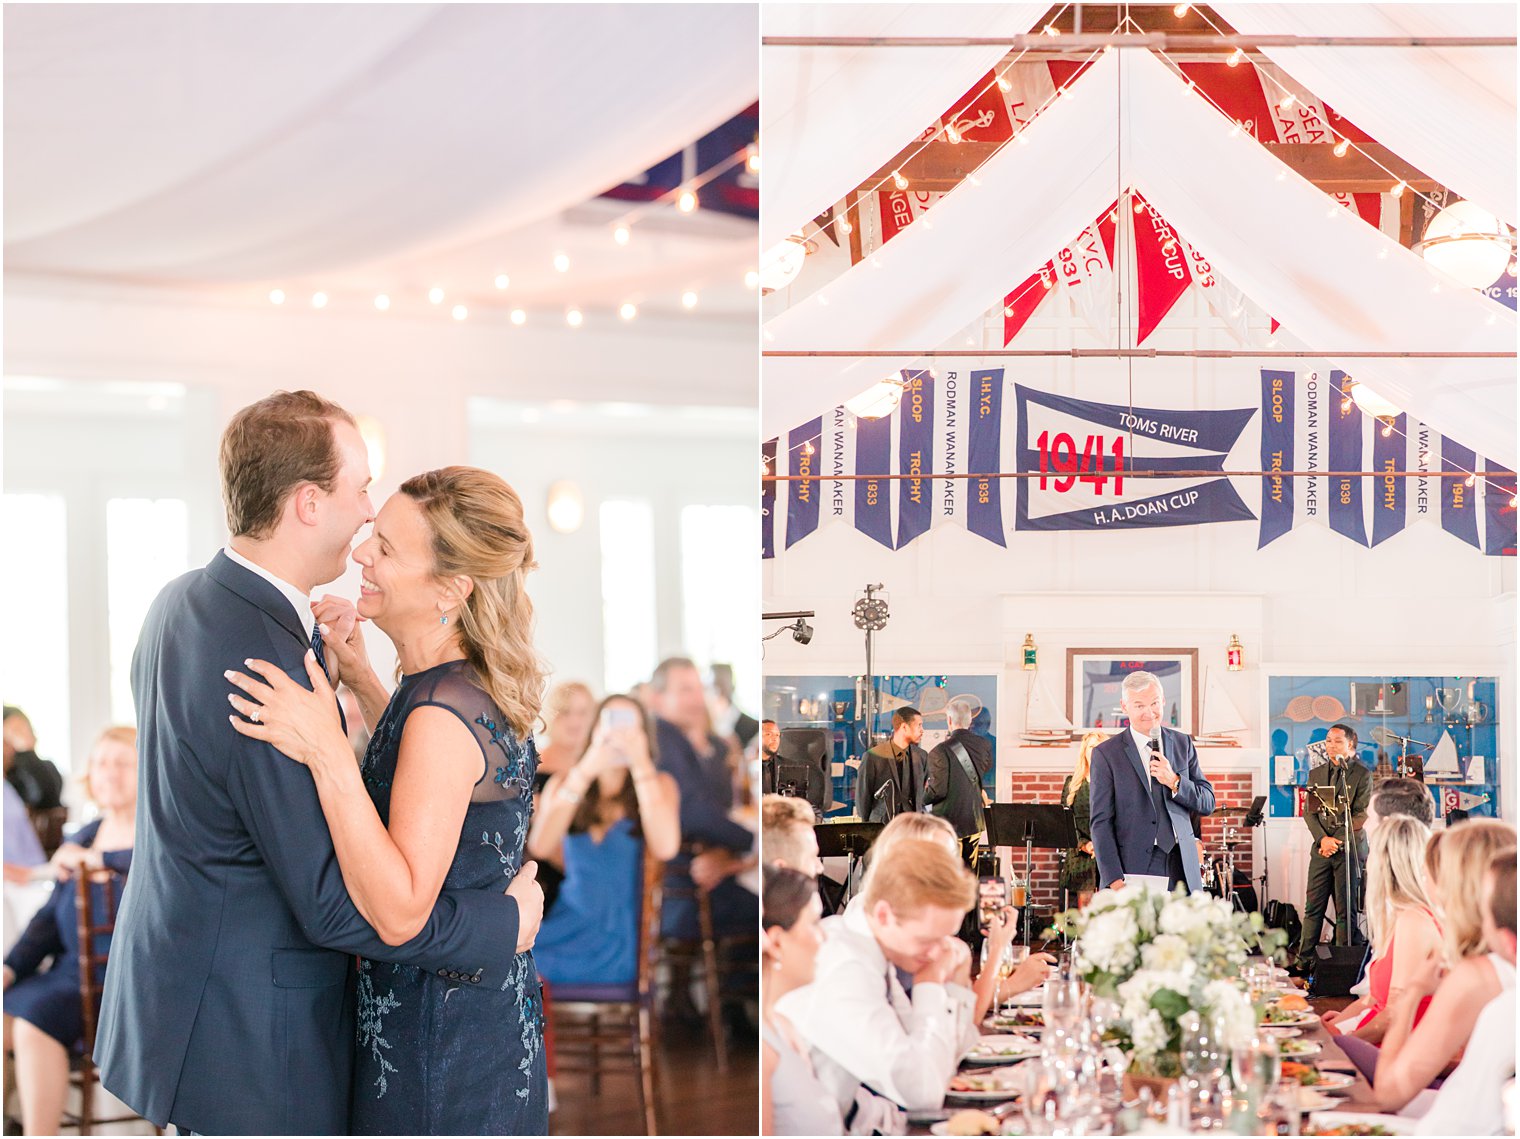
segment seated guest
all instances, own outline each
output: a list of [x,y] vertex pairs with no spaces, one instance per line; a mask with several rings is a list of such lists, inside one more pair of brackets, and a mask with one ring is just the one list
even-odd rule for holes
[[734,682],[732,665],[727,663],[714,663],[711,667],[710,715],[715,733],[726,739],[731,737],[736,740],[741,750],[748,748],[758,732],[759,725],[755,719],[743,711],[734,701]]
[[[590,738],[596,703],[592,690],[580,681],[564,681],[552,686],[546,697],[542,713],[549,741],[538,752],[539,760],[533,783],[534,795],[540,797],[552,775],[569,770],[585,752]],[[558,863],[540,859],[536,878],[543,892],[543,915],[548,916],[556,902],[563,880],[563,871]]]
[[[4,1041],[6,1050],[15,1052],[14,1068],[26,1135],[58,1133],[69,1082],[71,1056],[83,1048],[83,1030],[77,890],[71,880],[74,872],[105,867],[125,873],[130,865],[134,837],[137,791],[136,729],[116,726],[103,732],[91,752],[87,777],[89,794],[101,811],[101,817],[82,827],[56,852],[54,865],[60,882],[46,905],[38,911],[6,957],[4,967]],[[102,938],[94,948],[100,955],[108,951],[110,938]],[[104,906],[106,885],[95,885]]]
[[648,716],[632,697],[613,695],[601,702],[589,744],[570,770],[552,775],[534,816],[527,846],[532,858],[562,866],[564,877],[557,906],[543,920],[532,952],[540,975],[552,984],[620,984],[635,981],[644,849],[661,862],[672,858],[679,848],[679,792],[674,778],[655,769]]
[[985,830],[984,809],[988,804],[982,780],[994,765],[993,745],[970,730],[974,710],[970,700],[960,697],[950,700],[945,709],[950,734],[928,753],[923,803],[933,814],[950,822],[958,837],[963,858],[969,866],[973,865],[981,833]]
[[18,707],[5,706],[3,710],[3,733],[6,742],[14,752],[14,757],[6,763],[5,778],[17,792],[30,811],[50,810],[62,806],[63,776],[53,764],[37,755],[36,737],[29,719]]
[[816,879],[822,872],[822,863],[819,854],[817,837],[813,829],[813,814],[808,802],[793,797],[767,794],[761,800],[761,846],[766,864],[794,869]]
[[898,814],[918,812],[922,808],[927,771],[927,756],[919,745],[923,735],[923,717],[915,707],[903,706],[893,711],[891,736],[865,753],[858,774],[855,792],[855,813],[862,820],[872,822],[888,822]]
[[[1459,1066],[1436,1093],[1427,1112],[1421,1118],[1417,1133],[1428,1135],[1497,1135],[1506,1131],[1501,1094],[1504,1084],[1516,1074],[1516,1005],[1513,977],[1516,954],[1516,850],[1512,847],[1493,856],[1483,882],[1484,933],[1488,949],[1510,966],[1506,987],[1481,1010]],[[1397,1011],[1395,1030],[1401,1034],[1409,1032],[1408,1011],[1414,1004],[1420,988],[1413,985]]]
[[1434,824],[1434,803],[1428,788],[1417,780],[1397,777],[1384,780],[1374,786],[1369,802],[1364,831],[1370,838],[1381,821],[1399,815],[1414,818],[1430,829]]
[[765,1135],[840,1135],[844,1130],[840,1104],[815,1073],[806,1044],[785,1016],[775,1009],[778,998],[812,982],[823,935],[819,927],[821,908],[815,879],[797,870],[771,863],[763,867],[762,910],[762,1064],[761,1133]]
[[765,793],[802,797],[813,807],[815,820],[821,820],[832,800],[832,792],[825,774],[804,757],[800,758],[784,751],[781,730],[774,720],[765,720],[760,723],[759,736],[761,747],[762,788]]
[[[1352,1031],[1364,1041],[1380,1042],[1386,1029],[1386,1012],[1391,991],[1406,988],[1427,958],[1442,953],[1441,931],[1425,886],[1425,850],[1431,834],[1424,824],[1404,814],[1381,819],[1371,837],[1365,874],[1367,919],[1370,929],[1373,958],[1368,970],[1369,993],[1326,1021],[1331,1030]],[[1416,1019],[1424,1015],[1427,999],[1420,1007]]]
[[[9,782],[4,782],[0,787],[4,794],[4,948],[7,953],[25,925],[47,898],[47,887],[34,881],[34,869],[47,865],[47,859],[26,807],[19,794]],[[16,751],[7,737],[3,744],[5,768],[9,772]]]
[[[938,1108],[961,1056],[978,1038],[966,945],[955,936],[965,913],[976,903],[976,880],[945,844],[904,838],[875,862],[866,879],[861,905],[823,922],[826,940],[819,954],[814,983],[792,994],[783,1010],[811,1047],[818,1076],[833,1093],[841,1111],[847,1111],[862,1083],[910,1111]],[[911,997],[899,979],[899,969],[911,975]]]
[[1404,990],[1390,995],[1390,1006],[1396,998],[1414,1006],[1401,1009],[1397,1027],[1413,1026],[1418,1005],[1433,991],[1427,1015],[1415,1026],[1396,1033],[1392,1012],[1372,1082],[1379,1111],[1400,1111],[1456,1058],[1471,1036],[1481,1010],[1503,992],[1513,1001],[1514,964],[1487,949],[1482,908],[1482,881],[1495,855],[1515,843],[1515,828],[1495,819],[1474,819],[1442,833],[1435,881],[1426,883],[1441,920],[1445,955],[1432,957]]

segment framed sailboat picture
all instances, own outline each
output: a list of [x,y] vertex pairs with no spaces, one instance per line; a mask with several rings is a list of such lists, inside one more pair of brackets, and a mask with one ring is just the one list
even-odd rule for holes
[[1197,648],[1139,648],[1133,649],[1073,648],[1067,649],[1067,718],[1080,733],[1090,730],[1113,732],[1129,725],[1121,706],[1121,687],[1125,677],[1139,670],[1157,675],[1163,690],[1163,724],[1196,736],[1199,730],[1198,652]]

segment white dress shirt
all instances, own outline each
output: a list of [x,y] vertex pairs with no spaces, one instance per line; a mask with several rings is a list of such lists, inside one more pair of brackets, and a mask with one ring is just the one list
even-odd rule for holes
[[1462,1061],[1437,1091],[1429,1109],[1420,1120],[1416,1133],[1424,1135],[1497,1135],[1505,1132],[1501,1093],[1504,1083],[1516,1074],[1516,1009],[1515,966],[1495,954],[1488,954],[1502,986],[1500,993],[1481,1010],[1465,1048]]
[[975,995],[962,985],[918,982],[909,997],[872,933],[862,908],[823,921],[826,939],[818,954],[814,982],[784,996],[777,1005],[813,1048],[814,1065],[821,1081],[834,1092],[843,1112],[853,1103],[860,1084],[911,1111],[939,1109],[962,1055],[977,1043],[979,1035],[973,1019]]
[[295,586],[279,578],[266,569],[254,563],[228,546],[224,548],[224,552],[230,560],[269,582],[289,600],[299,619],[309,642],[312,637],[315,621],[310,605],[309,595]]

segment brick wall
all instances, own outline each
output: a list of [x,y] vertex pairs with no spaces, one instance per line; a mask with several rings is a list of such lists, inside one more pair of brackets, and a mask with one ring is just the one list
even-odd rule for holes
[[[998,802],[1059,803],[1065,772],[1014,771],[999,791]],[[1044,910],[1060,906],[1059,872],[1059,851],[1035,849],[1033,853],[1033,905]],[[1217,807],[1249,807],[1252,798],[1250,774],[1242,772],[1209,776],[1215,791]],[[1223,831],[1227,822],[1239,827],[1241,815],[1216,815],[1203,819],[1203,840],[1210,858],[1222,854]],[[1255,875],[1250,844],[1237,848],[1236,868],[1254,879]],[[1022,847],[1012,850],[1014,870],[1022,875],[1024,861]]]

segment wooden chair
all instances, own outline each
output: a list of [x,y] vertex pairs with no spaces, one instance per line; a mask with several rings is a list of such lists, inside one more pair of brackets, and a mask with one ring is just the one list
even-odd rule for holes
[[664,865],[645,852],[637,944],[637,978],[630,984],[544,985],[546,1030],[551,1039],[554,1071],[587,1074],[592,1094],[599,1094],[602,1075],[610,1073],[634,1075],[647,1135],[658,1134],[655,1094],[656,1068],[654,1029],[655,958],[658,947],[663,894]]
[[[696,887],[688,877],[683,884],[665,884],[665,896],[671,899],[692,899],[695,903],[698,921],[698,935],[695,940],[670,937],[659,938],[660,960],[667,966],[681,966],[673,972],[678,976],[689,976],[692,967],[700,963],[709,1029],[711,1034],[718,1071],[725,1074],[728,1070],[728,1049],[722,1018],[721,995],[721,970],[719,956],[719,940],[715,935],[710,902],[707,892]],[[700,847],[682,843],[681,854],[689,858],[700,852]]]
[[56,808],[28,809],[28,813],[34,829],[37,834],[46,857],[51,858],[63,841],[64,829],[67,821],[68,809],[61,806]]
[[93,1059],[104,978],[109,952],[97,952],[101,939],[108,939],[113,932],[126,875],[110,868],[75,873],[80,951],[81,996],[83,1005],[84,1049],[72,1062],[71,1083],[79,1089],[80,1109],[77,1115],[65,1112],[64,1124],[78,1127],[80,1135],[92,1134],[94,1125],[122,1123],[141,1118],[135,1114],[97,1120],[94,1115],[94,1090],[99,1081],[99,1074]]

